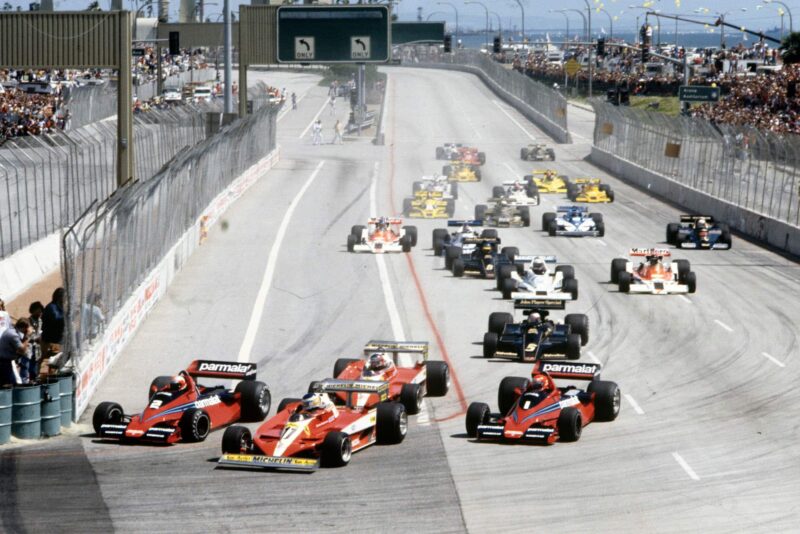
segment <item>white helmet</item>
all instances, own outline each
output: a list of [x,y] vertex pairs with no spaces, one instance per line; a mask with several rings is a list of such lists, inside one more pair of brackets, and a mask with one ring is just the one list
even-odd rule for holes
[[547,273],[547,268],[545,262],[543,258],[537,255],[533,260],[531,267],[532,270],[535,274],[540,275]]
[[303,396],[302,401],[303,409],[307,411],[311,411],[319,409],[326,409],[332,405],[332,403],[327,393],[309,393]]

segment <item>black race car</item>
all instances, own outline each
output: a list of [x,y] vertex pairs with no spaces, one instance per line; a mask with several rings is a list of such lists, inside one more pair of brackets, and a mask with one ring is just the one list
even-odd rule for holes
[[666,238],[667,242],[680,248],[713,249],[721,249],[726,250],[732,248],[732,241],[730,229],[727,224],[715,221],[712,216],[694,215],[681,215],[680,223],[668,223],[666,231]]
[[447,247],[445,252],[446,256],[446,262],[456,277],[461,277],[466,274],[494,280],[497,270],[504,265],[513,265],[515,259],[519,252],[516,247],[504,247],[498,252],[499,238],[475,237],[464,239],[460,247]]

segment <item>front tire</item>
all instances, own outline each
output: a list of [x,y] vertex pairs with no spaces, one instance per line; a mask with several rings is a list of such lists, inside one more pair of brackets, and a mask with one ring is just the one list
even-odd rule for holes
[[457,258],[453,261],[452,268],[452,272],[455,277],[463,277],[465,270],[465,264],[461,258]]
[[619,282],[619,276],[621,272],[626,272],[627,260],[623,258],[617,258],[612,260],[611,267],[610,279],[611,283],[618,284]]
[[402,385],[400,396],[400,401],[405,408],[405,410],[408,414],[413,415],[419,413],[422,407],[423,399],[423,391],[420,384],[412,383],[407,383]]
[[116,424],[121,423],[124,417],[124,412],[122,408],[118,403],[112,402],[101,402],[95,409],[92,419],[93,427],[97,435],[100,435],[100,429],[103,424],[111,423]]
[[618,278],[618,282],[619,292],[624,293],[629,293],[631,285],[632,279],[631,274],[625,271],[619,273]]
[[542,231],[549,231],[551,223],[555,222],[556,218],[557,218],[557,214],[553,212],[547,212],[542,215]]
[[252,451],[252,436],[250,430],[244,426],[234,425],[226,428],[222,438],[221,449],[223,454],[246,454]]
[[342,432],[331,432],[326,435],[321,447],[321,454],[320,458],[322,466],[333,468],[346,466],[349,462],[352,455],[352,445],[349,436]]
[[503,312],[494,312],[490,314],[488,321],[488,331],[501,336],[506,324],[513,323],[513,316],[511,313]]
[[499,335],[493,332],[488,332],[484,334],[483,343],[483,357],[488,359],[495,357],[497,348],[498,341]]
[[405,235],[409,237],[411,241],[411,246],[414,247],[417,245],[417,240],[418,232],[416,226],[404,226],[403,228],[405,231]]
[[581,347],[581,339],[580,335],[575,333],[570,333],[567,337],[565,353],[567,359],[572,360],[576,360],[580,359]]
[[582,432],[582,420],[580,412],[575,407],[566,407],[560,413],[557,424],[560,441],[569,442],[575,442],[579,440]]
[[512,294],[517,288],[517,282],[512,278],[504,278],[501,283],[501,288],[503,299],[507,300],[512,298]]
[[179,424],[183,441],[188,442],[201,442],[205,440],[210,432],[211,428],[211,422],[207,413],[201,409],[188,409],[182,416]]
[[376,435],[376,439],[379,444],[396,444],[403,441],[407,432],[407,414],[405,409],[402,404],[395,402],[384,402],[377,405]]
[[466,430],[468,438],[476,438],[477,434],[478,426],[485,423],[488,419],[490,414],[490,408],[486,403],[474,402],[469,405],[466,416]]

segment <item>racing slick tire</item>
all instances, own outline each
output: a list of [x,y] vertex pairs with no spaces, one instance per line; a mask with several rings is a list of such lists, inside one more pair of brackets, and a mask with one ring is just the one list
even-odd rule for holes
[[380,444],[396,444],[402,442],[406,436],[408,423],[406,410],[402,404],[395,402],[382,402],[377,405],[376,436],[376,441]]
[[576,199],[579,193],[579,189],[577,185],[567,183],[567,195],[569,200],[574,202]]
[[549,236],[554,237],[557,235],[558,227],[557,223],[553,220],[549,225],[547,230]]
[[512,278],[507,278],[502,280],[501,285],[501,291],[504,299],[508,300],[512,298],[511,296],[513,292],[517,290],[517,282]]
[[595,222],[595,224],[603,223],[604,221],[603,215],[600,213],[592,213],[588,216]]
[[454,216],[455,212],[455,200],[453,199],[446,199],[446,212],[448,217],[451,218]]
[[452,273],[454,277],[464,277],[465,267],[464,261],[460,258],[457,258],[453,260],[452,267]]
[[419,181],[414,181],[412,187],[412,192],[415,193],[423,189],[423,182]]
[[445,229],[434,229],[432,236],[432,247],[435,255],[439,256],[443,253],[446,240],[449,232]]
[[564,319],[564,323],[570,326],[571,332],[580,336],[581,340],[581,346],[585,346],[589,340],[589,320],[587,315],[583,314],[567,314]]
[[458,183],[454,181],[451,185],[451,195],[455,201],[458,199]]
[[354,248],[357,243],[357,238],[353,235],[351,234],[347,236],[347,251],[350,252],[354,252]]
[[519,250],[518,247],[503,247],[500,253],[507,257],[509,261],[513,264],[516,258],[519,254]]
[[445,152],[443,147],[436,147],[435,152],[437,161],[438,160],[445,159]]
[[513,316],[511,313],[503,312],[494,312],[490,314],[488,321],[488,331],[496,334],[501,335],[506,324],[513,323]]
[[455,246],[447,246],[445,249],[445,265],[446,269],[451,270],[453,265],[454,260],[461,257],[461,247]]
[[532,181],[527,184],[527,195],[532,198],[536,198],[537,199],[537,203],[538,205],[539,195],[539,191],[537,186],[534,181],[533,183]]
[[524,227],[529,227],[531,220],[530,215],[530,211],[528,206],[519,206],[519,213],[522,223]]
[[490,414],[490,409],[488,405],[480,402],[472,402],[469,406],[466,415],[466,433],[469,438],[476,438],[478,426],[488,421]]
[[555,222],[557,217],[556,213],[552,212],[547,212],[542,215],[542,231],[548,231],[550,227],[551,223]]
[[616,419],[619,413],[621,406],[621,394],[620,389],[615,382],[609,381],[596,380],[590,382],[587,391],[595,394],[594,404],[595,408],[595,420],[600,421],[612,421]]
[[666,242],[671,245],[677,245],[679,229],[680,225],[677,223],[669,223],[666,228]]
[[340,358],[335,361],[333,372],[333,378],[338,378],[341,374],[351,363],[357,362],[360,360],[356,359],[344,358]]
[[361,239],[363,231],[366,227],[363,225],[355,225],[351,227],[351,231],[350,234],[354,236],[356,236],[355,237],[357,241]]
[[484,229],[481,233],[481,237],[488,239],[497,239],[498,237],[498,233],[496,229]]
[[497,198],[503,197],[505,194],[505,189],[501,186],[494,186],[492,189],[492,197]]
[[570,265],[558,265],[555,270],[556,273],[560,272],[562,273],[562,277],[564,281],[571,279],[575,279],[574,267]]
[[323,467],[330,468],[343,467],[348,464],[352,456],[352,446],[350,438],[346,433],[334,431],[327,434],[321,446],[320,453],[320,462]]
[[403,236],[400,240],[400,243],[402,248],[402,252],[407,253],[411,252],[412,246],[412,240],[410,236],[406,235],[407,236]]
[[210,432],[211,428],[211,422],[209,416],[204,410],[195,408],[185,411],[179,422],[182,440],[186,442],[201,442],[205,440]]
[[551,161],[556,161],[556,156],[554,150],[555,149],[547,149],[546,152]]
[[691,270],[690,266],[690,262],[687,260],[674,260],[673,264],[674,263],[677,268],[678,274],[678,281],[683,284],[685,281],[686,276]]
[[476,168],[473,170],[476,180],[481,182],[482,178],[481,170]]
[[488,359],[489,358],[494,358],[496,355],[496,351],[498,342],[499,334],[492,332],[488,332],[484,334],[483,343],[483,357]]
[[570,333],[567,337],[566,344],[565,353],[567,360],[576,360],[580,359],[581,347],[581,342],[582,340],[580,335],[576,333]]
[[598,237],[604,237],[605,233],[605,229],[604,222],[600,221],[602,222],[596,222],[595,224],[595,228],[598,233]]
[[626,272],[627,260],[623,258],[616,258],[612,260],[611,266],[610,279],[611,283],[615,284],[619,283],[619,276],[621,272]]
[[486,162],[486,156],[484,152],[478,152],[477,154],[479,163],[483,166]]
[[694,272],[690,272],[685,275],[684,283],[688,286],[688,293],[696,293],[696,275]]
[[268,415],[271,405],[271,394],[266,384],[260,381],[242,381],[235,387],[235,392],[241,394],[241,419],[244,421],[256,422],[261,421]]
[[498,291],[502,291],[503,280],[511,278],[512,273],[516,270],[514,265],[503,264],[505,265],[500,265],[496,277],[496,288]]
[[485,205],[476,205],[474,211],[475,219],[478,220],[482,221],[486,218],[487,206]]
[[615,199],[615,196],[614,191],[609,188],[606,193],[607,193],[608,201],[611,203],[613,203]]
[[449,391],[451,380],[449,366],[446,362],[440,361],[427,361],[425,364],[427,377],[426,378],[426,395],[436,397],[445,396]]
[[506,415],[519,397],[517,390],[524,391],[528,387],[529,379],[524,377],[504,377],[501,382],[498,389],[498,405],[501,416]]
[[626,271],[621,271],[623,272],[618,273],[618,282],[619,292],[624,293],[629,293],[631,285],[632,279],[632,275]]
[[416,226],[404,226],[405,235],[411,239],[411,246],[414,247],[417,245],[418,235],[418,231]]
[[222,437],[221,450],[223,454],[248,454],[252,449],[252,436],[250,430],[244,426],[234,425],[226,428]]
[[99,435],[101,426],[107,423],[118,423],[122,422],[124,416],[124,412],[122,408],[118,403],[112,402],[101,402],[95,409],[92,419],[92,423],[96,434]]
[[572,300],[577,300],[579,295],[578,284],[578,279],[571,278],[564,280],[562,288],[564,292],[570,293]]
[[171,376],[157,376],[151,383],[149,391],[148,402],[151,400],[154,394],[162,389],[166,386],[171,382],[172,378]]
[[731,233],[729,225],[724,223],[720,223],[719,227],[721,231],[721,234],[719,238],[719,242],[728,245],[728,249],[732,248],[732,242]]
[[521,148],[520,152],[520,156],[521,160],[526,161],[528,157],[529,153],[529,149],[525,148]]
[[403,205],[402,212],[404,217],[410,217],[410,213],[411,215],[413,201],[409,198],[405,198],[404,200],[403,198]]
[[580,412],[575,408],[570,406],[563,409],[559,415],[557,424],[560,441],[567,442],[575,442],[579,440],[582,430],[582,418]]
[[290,404],[296,403],[301,401],[301,399],[295,398],[285,398],[280,401],[280,402],[278,406],[277,413],[281,412],[282,411]]
[[400,401],[403,405],[407,414],[413,415],[419,413],[422,407],[423,399],[423,389],[420,384],[414,383],[407,383],[402,386],[400,394]]
[[449,178],[452,174],[453,169],[451,165],[444,165],[442,169],[442,175]]

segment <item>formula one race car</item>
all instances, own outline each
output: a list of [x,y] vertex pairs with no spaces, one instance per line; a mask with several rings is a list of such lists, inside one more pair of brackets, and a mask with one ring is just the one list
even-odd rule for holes
[[556,159],[555,153],[553,148],[551,148],[544,144],[536,143],[538,144],[530,144],[526,147],[521,148],[520,152],[520,156],[523,161],[555,161]]
[[[424,396],[444,396],[448,393],[450,385],[450,373],[448,363],[441,361],[428,361],[429,347],[428,342],[371,340],[364,348],[364,359],[353,359],[341,358],[335,362],[333,374],[337,379],[344,380],[382,381],[389,383],[388,399],[402,403],[408,414],[417,414],[422,407]],[[374,396],[359,394],[354,402],[355,406],[372,408],[378,402],[378,398]],[[338,394],[339,400],[345,401],[344,394]]]
[[[551,444],[556,441],[573,442],[579,440],[583,428],[593,421],[612,421],[616,419],[621,407],[621,391],[615,382],[599,380],[600,364],[547,361],[538,361],[530,379],[522,377],[506,377],[501,381],[498,393],[499,413],[492,413],[487,403],[471,402],[466,415],[466,428],[468,436],[477,440],[491,440],[512,443],[537,443]],[[590,380],[588,388],[583,390],[571,385],[557,388],[553,379]]]
[[542,217],[542,230],[547,231],[550,236],[558,236],[581,237],[585,236],[602,237],[605,233],[604,223],[602,214],[596,213],[589,213],[587,208],[578,206],[558,206],[557,213],[549,212],[544,213]]
[[574,274],[574,268],[569,265],[558,265],[552,273],[547,267],[546,263],[554,263],[558,260],[553,256],[544,257],[540,256],[519,256],[515,259],[515,263],[524,263],[523,268],[510,269],[502,268],[498,270],[498,288],[502,293],[504,299],[528,299],[532,298],[554,300],[578,300],[578,282]]
[[423,177],[422,180],[413,182],[413,193],[420,191],[431,191],[443,193],[443,198],[448,199],[458,199],[458,183],[448,181],[447,176],[436,174],[431,177]]
[[449,234],[447,229],[437,229],[433,230],[432,239],[432,246],[435,255],[439,256],[445,254],[446,246],[455,246],[460,247],[463,243],[464,239],[476,237],[498,238],[496,229],[486,229],[481,232],[476,232],[473,227],[483,226],[482,221],[474,220],[448,220],[448,227],[461,227],[458,231]]
[[575,179],[568,187],[567,195],[570,200],[574,202],[599,203],[606,203],[614,201],[614,193],[607,184],[602,184],[600,179],[586,178]]
[[454,277],[461,277],[466,274],[489,279],[494,279],[499,268],[503,265],[514,265],[515,257],[520,253],[516,247],[505,247],[498,253],[499,238],[474,237],[465,239],[460,247],[456,246],[450,246],[446,248],[446,267],[451,269]]
[[[247,427],[236,425],[226,429],[222,441],[222,455],[218,461],[218,466],[306,471],[314,471],[321,465],[325,467],[340,467],[348,464],[353,453],[376,443],[393,444],[402,442],[407,432],[407,414],[402,404],[389,401],[389,383],[377,381],[353,381],[328,379],[315,384],[315,391],[299,399],[286,398],[281,401],[277,414],[259,427],[253,435]],[[361,395],[375,395],[380,402],[371,407],[358,406],[356,398]],[[330,394],[346,394],[344,406],[336,405],[331,399]]]
[[580,358],[581,346],[588,342],[589,334],[589,326],[588,317],[583,314],[567,314],[562,325],[548,319],[549,310],[554,309],[561,310],[565,309],[565,301],[552,301],[544,299],[527,299],[515,301],[515,309],[522,309],[527,318],[518,323],[514,323],[512,314],[504,312],[493,312],[489,318],[489,331],[484,335],[483,346],[483,355],[486,359],[495,357],[517,359],[524,362],[530,362],[544,358],[546,354],[554,354],[565,355],[567,359],[575,360]]
[[530,226],[530,212],[528,206],[511,205],[504,199],[502,199],[490,206],[484,205],[475,205],[475,219],[482,221],[484,225],[498,227],[526,227]]
[[487,200],[490,202],[498,202],[504,199],[509,205],[516,206],[537,206],[540,202],[540,197],[537,186],[531,182],[507,181],[501,186],[494,186],[492,190],[492,196]]
[[436,159],[442,159],[454,161],[461,161],[477,165],[482,165],[486,162],[485,153],[479,152],[477,148],[473,147],[469,147],[456,143],[449,143],[436,148]]
[[732,243],[730,229],[727,224],[716,222],[711,216],[693,215],[681,215],[681,223],[671,223],[667,224],[666,237],[667,243],[683,248],[710,249],[731,249]]
[[412,247],[416,246],[417,240],[417,230],[415,226],[402,226],[404,220],[396,218],[376,217],[368,220],[367,226],[355,225],[351,228],[351,232],[347,238],[347,251],[352,252],[368,252],[375,253],[398,252],[410,252]]
[[629,255],[633,257],[644,257],[645,261],[634,267],[632,261],[622,258],[612,259],[611,270],[611,282],[617,284],[621,293],[628,293],[673,294],[688,293],[694,293],[696,289],[696,274],[690,270],[690,262],[686,260],[676,260],[665,264],[663,259],[671,256],[669,249],[651,249],[635,248],[630,250]]
[[536,185],[540,193],[567,193],[570,182],[569,178],[565,176],[559,176],[557,172],[553,170],[543,170],[539,171],[535,171],[530,175],[526,175],[524,179]]
[[[256,364],[221,361],[196,360],[191,363],[189,368],[172,377],[162,376],[155,378],[150,385],[148,404],[142,412],[132,415],[125,415],[121,406],[114,402],[101,402],[95,409],[92,420],[95,432],[101,438],[132,442],[142,442],[170,444],[180,441],[197,442],[205,440],[210,431],[240,420],[262,421],[269,412],[271,397],[267,385],[256,380]],[[195,379],[200,377],[242,380],[233,391],[221,386],[205,386],[197,384]]]
[[455,199],[445,199],[442,192],[420,190],[414,193],[413,197],[404,199],[403,204],[403,216],[409,218],[423,218],[427,219],[436,218],[447,218],[453,216],[455,209]]
[[449,181],[454,182],[472,182],[481,181],[481,170],[474,165],[466,163],[454,163],[456,164],[443,166],[442,174],[446,176]]

